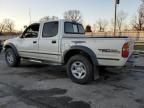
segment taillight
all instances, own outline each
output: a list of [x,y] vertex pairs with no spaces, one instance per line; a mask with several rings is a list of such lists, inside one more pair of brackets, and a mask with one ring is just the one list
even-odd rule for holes
[[129,43],[125,43],[122,48],[122,57],[127,58],[129,55]]

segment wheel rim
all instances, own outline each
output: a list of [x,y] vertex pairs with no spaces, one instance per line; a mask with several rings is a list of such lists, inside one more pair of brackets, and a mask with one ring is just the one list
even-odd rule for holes
[[71,67],[71,71],[73,76],[78,79],[83,79],[86,75],[86,68],[85,64],[79,61],[75,61],[77,62],[72,63]]
[[8,62],[10,63],[8,64],[12,64],[14,62],[14,58],[11,52],[9,52],[7,53],[7,57],[6,57]]

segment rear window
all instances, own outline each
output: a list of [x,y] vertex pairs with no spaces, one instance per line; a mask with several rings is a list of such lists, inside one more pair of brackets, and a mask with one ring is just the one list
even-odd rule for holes
[[65,22],[64,27],[64,32],[67,34],[84,34],[85,32],[83,26],[81,24],[70,22]]

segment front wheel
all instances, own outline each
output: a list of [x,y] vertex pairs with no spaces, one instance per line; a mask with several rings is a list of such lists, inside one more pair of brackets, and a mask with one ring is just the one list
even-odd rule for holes
[[8,48],[7,50],[6,48],[5,57],[5,58],[7,65],[11,67],[15,67],[19,65],[20,63],[20,57],[17,57],[14,51],[10,48]]
[[93,77],[92,65],[90,61],[85,57],[81,55],[76,55],[72,57],[71,57],[69,61],[68,62],[67,67],[67,71],[68,75],[71,79],[73,81],[80,84],[90,83],[88,82],[92,81]]

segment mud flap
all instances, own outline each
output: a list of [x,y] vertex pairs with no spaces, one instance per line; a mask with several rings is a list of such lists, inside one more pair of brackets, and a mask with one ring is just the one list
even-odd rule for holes
[[95,65],[93,71],[94,69],[94,80],[96,80],[100,78],[99,71],[98,67],[96,66]]

